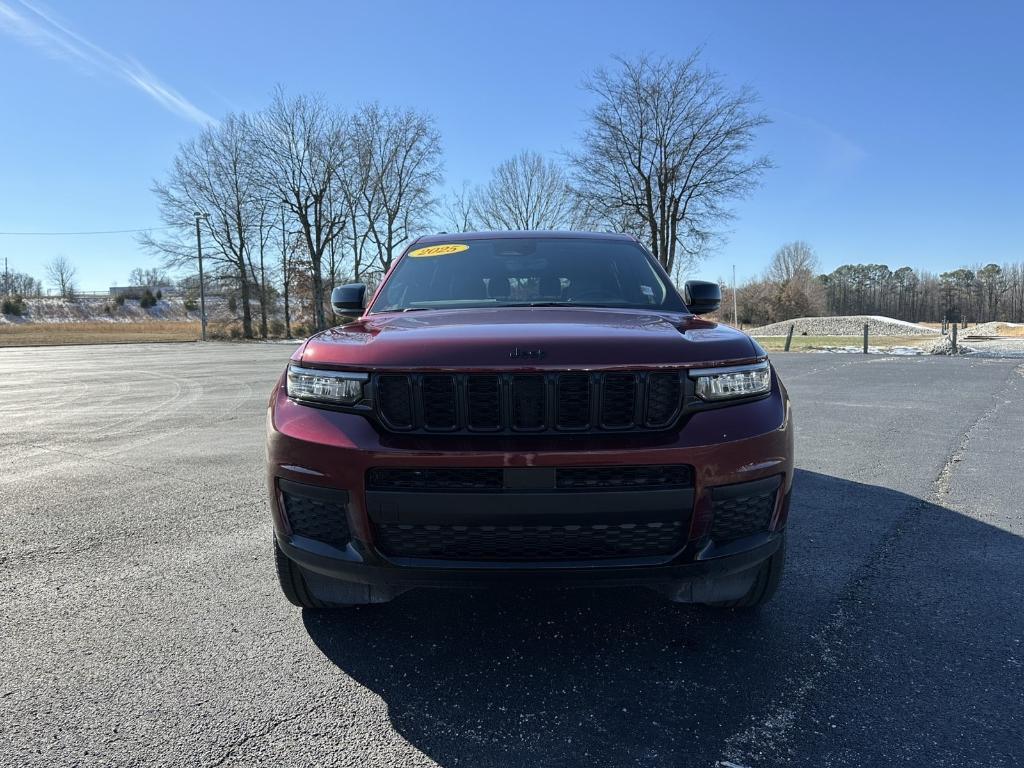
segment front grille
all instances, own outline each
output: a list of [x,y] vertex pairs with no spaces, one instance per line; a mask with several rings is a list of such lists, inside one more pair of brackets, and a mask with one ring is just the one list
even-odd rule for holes
[[634,374],[618,373],[605,375],[602,381],[600,420],[601,426],[612,428],[622,428],[631,426],[636,420],[636,396],[637,378]]
[[678,417],[682,406],[684,387],[681,371],[571,372],[526,374],[378,374],[372,378],[376,413],[384,426],[392,431],[409,432],[535,433],[542,432],[562,433],[614,431],[647,431],[670,428]]
[[499,382],[497,376],[467,376],[467,426],[472,429],[487,430],[493,430],[499,428],[501,424],[501,403]]
[[656,426],[662,426],[670,422],[676,414],[682,394],[682,383],[679,376],[674,373],[655,373],[650,375],[648,379],[647,402],[647,420],[649,424]]
[[[562,467],[553,469],[553,481],[546,487],[568,491],[577,490],[610,489],[621,490],[659,488],[691,488],[693,484],[692,468],[687,465],[645,465],[635,466]],[[503,468],[459,467],[439,467],[435,468],[374,468],[367,471],[366,481],[368,490],[479,491],[501,492],[506,488]],[[533,490],[544,490],[539,486]]]
[[407,376],[401,375],[382,375],[375,378],[377,395],[381,416],[396,429],[408,429],[412,427],[413,421],[411,382]]
[[511,399],[512,403],[512,423],[514,429],[524,431],[533,431],[544,429],[546,412],[546,383],[543,376],[533,375],[518,375],[512,377]]
[[693,485],[691,467],[684,465],[666,465],[662,466],[608,467],[583,467],[561,468],[556,471],[556,486],[561,489],[591,489],[595,488],[610,489],[645,488],[687,488]]
[[574,561],[673,555],[684,546],[686,531],[681,521],[606,524],[546,525],[411,525],[390,523],[377,525],[377,544],[383,553],[390,556],[465,561],[530,562]]
[[427,468],[417,469],[395,468],[374,468],[367,472],[367,488],[381,490],[501,490],[503,486],[503,473],[501,468]]
[[739,494],[731,494],[726,498],[714,499],[711,538],[719,542],[727,541],[760,532],[768,531],[774,510],[777,492],[776,487],[765,491],[763,483],[751,483],[752,488],[750,492]]
[[424,425],[427,429],[442,430],[453,429],[457,423],[456,408],[455,385],[454,378],[450,376],[435,376],[423,376],[421,389]]
[[565,374],[558,377],[557,388],[556,423],[557,428],[574,430],[585,429],[589,426],[591,415],[591,384],[589,375],[582,374]]
[[308,492],[318,496],[304,495],[300,484],[281,481],[281,500],[291,529],[294,534],[317,540],[343,549],[351,538],[347,518],[346,503],[342,500],[343,494],[335,499],[328,498],[329,492],[322,492],[318,489],[312,489]]

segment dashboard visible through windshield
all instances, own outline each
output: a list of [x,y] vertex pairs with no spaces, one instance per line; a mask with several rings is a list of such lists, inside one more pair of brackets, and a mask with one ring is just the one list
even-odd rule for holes
[[371,308],[371,312],[405,311],[478,307],[536,306],[586,306],[659,309],[685,311],[678,294],[665,281],[641,247],[627,240],[587,238],[496,238],[459,241],[457,237],[443,243],[413,248],[400,260]]

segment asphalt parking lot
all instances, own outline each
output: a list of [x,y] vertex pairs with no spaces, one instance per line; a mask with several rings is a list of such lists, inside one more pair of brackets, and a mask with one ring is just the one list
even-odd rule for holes
[[0,765],[703,766],[1018,766],[1024,759],[1024,364],[1011,360],[799,354],[773,356],[795,403],[798,454],[786,579],[776,600],[757,615],[732,614],[668,604],[652,592],[624,590],[557,592],[410,592],[390,604],[319,618],[284,603],[274,577],[263,485],[263,432],[267,394],[291,350],[290,346],[209,344],[0,350],[0,517]]

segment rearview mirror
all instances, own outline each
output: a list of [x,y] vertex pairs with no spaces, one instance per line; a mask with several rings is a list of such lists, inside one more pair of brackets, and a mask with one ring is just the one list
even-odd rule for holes
[[721,303],[721,287],[716,283],[703,281],[691,280],[684,283],[684,302],[691,313],[698,315],[710,313],[719,310]]
[[361,313],[364,307],[366,287],[363,283],[356,283],[339,286],[333,289],[331,296],[331,304],[335,313],[350,316],[355,313]]

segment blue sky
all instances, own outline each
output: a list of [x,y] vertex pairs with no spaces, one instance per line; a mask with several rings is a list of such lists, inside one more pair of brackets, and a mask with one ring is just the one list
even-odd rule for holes
[[[702,45],[704,61],[735,85],[747,83],[760,92],[763,110],[774,120],[757,142],[777,165],[754,196],[736,205],[727,243],[698,269],[694,277],[728,276],[734,263],[741,278],[761,272],[775,247],[794,238],[812,243],[826,270],[850,260],[944,270],[961,264],[1024,259],[1024,9],[1021,3],[644,2],[436,3],[379,1],[358,3],[180,2],[0,0],[0,232],[112,230],[159,224],[150,185],[164,174],[179,143],[194,135],[205,117],[263,107],[277,82],[291,91],[318,91],[343,107],[373,100],[427,110],[435,116],[445,145],[446,185],[484,181],[495,164],[525,148],[553,154],[574,146],[590,98],[578,86],[587,73],[614,54],[683,56]],[[125,281],[131,268],[153,263],[128,234],[103,236],[0,237],[0,253],[15,269],[43,276],[43,262],[61,253],[78,265],[80,289],[96,290]]]

